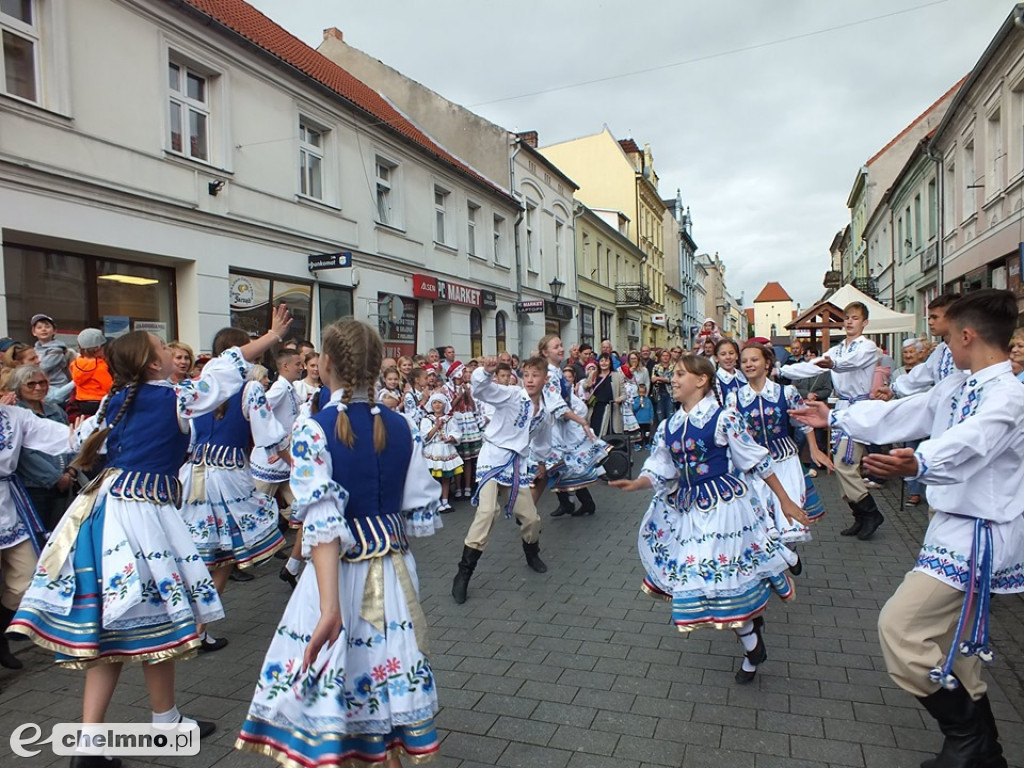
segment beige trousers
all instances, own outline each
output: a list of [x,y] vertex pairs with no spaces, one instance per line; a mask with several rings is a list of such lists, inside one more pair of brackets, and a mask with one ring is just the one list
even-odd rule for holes
[[274,482],[270,482],[254,479],[254,486],[257,492],[263,493],[272,498],[280,491],[280,496],[284,504],[279,506],[279,510],[282,516],[286,520],[290,520],[291,514],[291,508],[294,498],[288,481]]
[[3,589],[0,595],[0,602],[4,607],[14,611],[18,609],[22,598],[29,587],[38,559],[30,540],[25,540],[11,547],[0,550],[0,571],[3,575]]
[[837,449],[833,454],[833,460],[837,476],[839,480],[842,496],[849,502],[856,502],[868,495],[869,490],[860,474],[860,468],[861,462],[867,452],[867,448],[864,444],[853,442],[853,464],[848,464],[843,461],[851,438],[844,434],[838,443]]
[[[882,650],[888,674],[903,689],[918,697],[924,697],[936,692],[940,686],[929,679],[931,669],[942,666],[951,645],[966,594],[924,573],[912,571],[907,573],[901,585],[883,607],[879,617],[878,627]],[[956,650],[953,672],[973,699],[978,700],[988,688],[980,676],[981,662],[976,656],[965,657]]]
[[[503,514],[504,503],[508,498],[510,489],[491,479],[479,489],[478,506],[464,543],[468,547],[483,551],[487,544],[490,533],[499,515]],[[526,543],[534,543],[538,541],[541,530],[541,522],[529,487],[520,487],[513,510],[514,517],[521,523],[521,538]]]

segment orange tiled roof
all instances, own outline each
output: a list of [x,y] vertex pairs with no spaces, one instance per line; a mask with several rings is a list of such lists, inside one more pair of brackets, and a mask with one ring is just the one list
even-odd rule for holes
[[640,149],[633,138],[629,138],[618,141],[618,142],[623,151],[629,153],[640,153]]
[[749,324],[755,324],[755,310],[756,309],[752,308],[743,309]]
[[931,112],[936,106],[955,93],[966,80],[970,73],[966,75],[933,103],[889,142],[869,159],[865,164],[869,166],[882,155],[886,152]]
[[325,86],[378,122],[390,128],[455,170],[509,199],[514,200],[502,189],[450,154],[414,125],[381,95],[347,71],[300,40],[244,0],[183,0],[186,4],[249,41],[315,81]]
[[791,298],[779,282],[768,282],[762,290],[754,300],[754,303],[767,302],[792,301]]

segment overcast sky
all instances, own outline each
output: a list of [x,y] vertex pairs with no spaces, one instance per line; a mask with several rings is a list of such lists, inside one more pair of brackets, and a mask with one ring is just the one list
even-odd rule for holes
[[1006,0],[658,0],[519,0],[513,4],[475,0],[400,0],[393,2],[326,0],[248,0],[267,15],[315,48],[325,27],[338,26],[348,42],[452,100],[513,131],[538,130],[541,146],[595,133],[606,123],[615,136],[651,144],[663,198],[673,198],[678,187],[694,218],[693,235],[701,251],[719,252],[727,266],[727,288],[749,306],[766,281],[777,280],[804,308],[820,298],[831,238],[850,220],[845,203],[858,168],[972,68],[1014,5]]

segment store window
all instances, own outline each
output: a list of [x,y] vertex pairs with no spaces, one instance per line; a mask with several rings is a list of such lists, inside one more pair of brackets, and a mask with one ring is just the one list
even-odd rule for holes
[[311,326],[311,314],[312,284],[307,282],[286,281],[258,274],[245,273],[233,270],[229,274],[231,325],[245,331],[254,337],[262,336],[270,328],[272,308],[282,302],[287,304],[294,320],[287,338],[298,340],[309,338]]
[[482,315],[479,309],[473,307],[470,311],[470,323],[471,357],[476,358],[483,356],[483,338]]
[[495,321],[496,349],[496,353],[500,353],[507,350],[507,339],[506,335],[507,315],[504,311],[500,311],[496,314]]
[[585,344],[594,345],[594,308],[581,305],[580,310],[581,329],[580,334],[580,343]]
[[[320,306],[320,323],[321,331],[329,325],[340,319],[353,316],[353,291],[349,289],[321,284],[319,292]],[[314,341],[319,349],[319,344]]]
[[100,328],[110,339],[132,330],[147,330],[170,342],[177,337],[175,271],[169,268],[5,243],[3,247],[9,336],[24,341],[32,341],[29,322],[35,313],[46,313],[56,320],[58,337],[70,344],[76,344],[78,332],[87,327]]

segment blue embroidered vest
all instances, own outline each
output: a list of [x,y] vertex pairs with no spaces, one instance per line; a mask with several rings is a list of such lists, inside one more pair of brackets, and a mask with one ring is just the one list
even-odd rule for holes
[[769,450],[772,460],[779,461],[797,455],[798,449],[790,434],[790,423],[784,388],[778,387],[779,394],[777,400],[772,400],[762,391],[761,395],[756,395],[752,401],[745,406],[737,396],[737,408],[748,430],[757,443]]
[[738,390],[745,382],[739,375],[734,375],[731,381],[727,382],[716,373],[716,380],[721,402],[725,402],[729,394]]
[[218,419],[214,412],[198,417],[194,420],[195,439],[190,460],[195,464],[202,463],[212,466],[229,469],[246,467],[250,448],[251,436],[250,426],[243,413],[242,407],[243,389],[228,399],[223,417]]
[[349,493],[345,514],[347,524],[356,541],[355,545],[342,555],[345,560],[356,561],[380,557],[392,552],[406,552],[409,548],[402,512],[405,479],[413,450],[413,439],[408,423],[402,416],[383,407],[381,411],[387,433],[387,443],[383,453],[375,453],[373,441],[373,417],[368,403],[353,403],[348,406],[347,413],[355,439],[353,447],[349,448],[337,438],[335,428],[338,411],[334,408],[328,408],[312,417],[323,429],[332,461],[333,479]]
[[713,508],[721,501],[728,501],[745,495],[747,490],[745,483],[730,473],[727,447],[716,445],[715,436],[718,422],[724,412],[719,407],[701,428],[693,424],[687,417],[676,431],[670,431],[671,418],[665,421],[665,440],[680,475],[675,504],[682,513],[694,507],[700,511],[705,512]]
[[[110,494],[116,498],[179,506],[181,493],[178,471],[188,451],[189,436],[181,431],[177,416],[176,391],[170,387],[154,385],[141,385],[138,390],[130,409],[109,434],[106,442],[109,467],[123,470],[111,486]],[[110,399],[106,412],[107,422],[113,421],[125,401],[128,390],[121,390]]]

